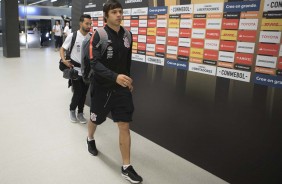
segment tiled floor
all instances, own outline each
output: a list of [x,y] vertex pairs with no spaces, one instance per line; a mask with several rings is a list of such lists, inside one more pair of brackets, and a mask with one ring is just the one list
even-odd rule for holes
[[[4,58],[1,52],[0,61],[0,100],[1,104],[0,117],[0,184],[118,184],[129,183],[120,176],[120,154],[118,144],[118,130],[116,126],[110,119],[98,128],[96,136],[97,146],[100,152],[98,157],[91,156],[86,149],[87,126],[76,123],[70,123],[68,117],[68,107],[72,93],[67,87],[67,81],[62,78],[62,74],[58,68],[59,53],[50,48],[21,50],[21,58]],[[226,182],[139,135],[132,131],[132,164],[144,179],[144,184],[222,184]],[[89,117],[89,108],[85,107],[86,116]]]

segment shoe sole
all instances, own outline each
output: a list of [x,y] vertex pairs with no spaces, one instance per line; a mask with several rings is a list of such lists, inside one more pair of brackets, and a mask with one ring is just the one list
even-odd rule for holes
[[69,114],[70,121],[73,123],[77,123],[79,121],[77,120],[75,121],[71,119],[71,116]]
[[88,121],[79,121],[78,119],[79,123],[84,124],[88,123],[86,122]]
[[73,123],[77,123],[79,121],[74,121],[70,119],[71,122]]
[[124,178],[132,183],[141,183],[143,181],[135,181],[130,178],[130,177],[121,173],[122,177],[124,177]]

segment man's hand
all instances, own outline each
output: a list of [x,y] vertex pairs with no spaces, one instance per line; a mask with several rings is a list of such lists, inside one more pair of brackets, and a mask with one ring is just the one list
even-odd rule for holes
[[119,74],[117,77],[116,82],[120,85],[124,87],[129,87],[129,89],[133,88],[132,84],[133,80],[129,77],[123,74]]
[[133,87],[131,83],[129,86],[128,84],[128,87],[131,93],[133,91]]
[[63,62],[67,67],[72,68],[73,68],[74,65],[69,61],[71,60],[64,60]]

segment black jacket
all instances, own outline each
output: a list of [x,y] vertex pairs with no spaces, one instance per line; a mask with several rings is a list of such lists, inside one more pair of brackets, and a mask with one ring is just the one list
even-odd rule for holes
[[101,44],[97,49],[96,46],[100,40],[99,34],[94,34],[94,39],[92,43],[93,47],[93,61],[91,62],[91,66],[94,71],[94,83],[102,86],[108,88],[115,88],[119,86],[116,81],[118,74],[124,74],[130,76],[131,57],[132,49],[131,51],[132,43],[128,43],[128,39],[124,39],[125,30],[121,27],[118,33],[106,25],[104,29],[107,31],[109,43],[105,52],[101,56]]

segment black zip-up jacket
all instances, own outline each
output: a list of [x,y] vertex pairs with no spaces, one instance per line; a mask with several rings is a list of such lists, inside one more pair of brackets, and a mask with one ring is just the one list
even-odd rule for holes
[[118,74],[124,74],[130,76],[131,57],[132,49],[131,51],[132,43],[128,43],[128,39],[124,39],[125,30],[121,27],[118,33],[106,25],[104,29],[105,29],[108,35],[108,45],[106,51],[101,56],[101,44],[97,49],[96,46],[100,40],[99,34],[94,34],[94,39],[92,43],[93,47],[93,61],[91,62],[91,66],[94,71],[94,82],[99,85],[106,88],[112,88],[110,89],[116,88],[119,86],[116,81]]

